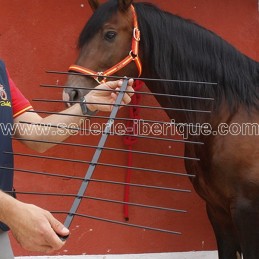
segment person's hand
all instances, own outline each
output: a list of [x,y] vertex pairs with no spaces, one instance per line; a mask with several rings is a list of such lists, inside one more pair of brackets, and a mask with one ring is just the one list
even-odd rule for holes
[[[87,103],[88,108],[92,111],[111,111],[118,95],[118,92],[123,83],[122,79],[117,81],[109,81],[100,85],[96,87],[88,93],[85,97],[85,99]],[[122,103],[120,103],[124,105],[127,104],[131,101],[131,97],[134,93],[125,93],[123,97]],[[128,80],[128,85],[126,91],[128,91],[133,92],[134,90],[132,87],[133,83],[133,79]],[[102,91],[102,89],[106,90],[107,89],[112,91]],[[94,89],[101,89],[96,91]],[[102,103],[106,103],[103,106]],[[111,104],[109,105],[106,104]]]
[[57,236],[65,236],[69,235],[69,230],[63,226],[63,224],[53,217],[51,213],[36,206],[29,204],[24,203],[17,201],[17,206],[13,209],[15,209],[16,215],[15,219],[11,219],[13,215],[10,215],[10,219],[7,223],[16,239],[24,249],[31,251],[44,252],[53,252],[54,250],[58,250],[66,243]]

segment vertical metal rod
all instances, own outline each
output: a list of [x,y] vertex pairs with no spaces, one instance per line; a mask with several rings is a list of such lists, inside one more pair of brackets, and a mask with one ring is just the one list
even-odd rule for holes
[[110,115],[104,131],[102,135],[98,144],[98,146],[94,154],[83,181],[80,187],[76,198],[75,198],[71,208],[65,220],[64,224],[68,229],[71,224],[74,216],[77,210],[86,190],[88,186],[89,182],[89,181],[85,179],[91,179],[92,176],[101,154],[106,141],[108,137],[115,118],[117,114],[124,95],[124,91],[126,90],[129,79],[124,79],[116,100]]

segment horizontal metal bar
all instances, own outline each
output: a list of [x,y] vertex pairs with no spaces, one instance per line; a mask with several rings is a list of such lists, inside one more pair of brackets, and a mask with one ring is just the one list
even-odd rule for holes
[[[101,163],[99,161],[98,165],[101,166],[113,167],[115,168],[128,169],[136,171],[141,171],[147,173],[155,173],[168,175],[175,176],[181,176],[191,178],[195,177],[195,174],[189,174],[177,172],[160,170],[153,169],[140,167],[136,167],[120,165],[113,164]],[[83,161],[88,163],[86,164],[90,164],[90,162],[89,161]],[[83,180],[83,178],[79,177],[78,178],[79,180]],[[68,176],[65,175],[60,176],[62,177],[66,177]],[[69,179],[70,178],[72,177],[68,177]],[[59,176],[59,174],[56,175]],[[43,157],[38,157],[41,158]],[[70,162],[69,160],[68,162]]]
[[[111,164],[101,163],[99,161],[98,165],[100,166],[104,166],[117,168],[134,170],[137,171],[141,171],[147,173],[155,173],[168,175],[175,176],[182,176],[186,177],[191,178],[195,177],[195,174],[189,174],[176,172],[170,171],[158,170],[146,168],[138,167],[127,166]],[[59,177],[71,178],[70,176],[63,175]],[[83,178],[79,177],[75,178],[73,178],[71,179],[76,179],[83,180]],[[35,170],[34,172],[33,170],[32,172],[36,174]],[[58,177],[60,174],[55,175]],[[7,168],[3,167],[1,168],[5,169]],[[45,174],[43,173],[38,173],[41,174]],[[87,163],[90,164],[90,162]],[[18,170],[17,168],[16,170]],[[19,170],[21,170],[20,168]]]
[[[146,226],[129,223],[113,220],[108,219],[89,215],[77,213],[71,213],[71,216],[75,216],[92,219],[115,224],[120,225],[131,227],[139,228],[147,230],[162,232],[164,233],[171,234],[181,235],[181,233],[176,231],[172,231],[163,229]],[[69,214],[69,212],[63,211],[51,211],[51,213],[56,214]]]
[[[128,166],[113,164],[104,163],[98,162],[98,165],[101,166],[113,167],[116,168],[129,169],[133,170],[146,172],[151,173],[155,173],[173,175],[190,177],[195,177],[195,174],[187,174],[172,172],[171,171],[157,170],[148,168],[136,167]],[[29,156],[31,157],[33,155],[27,154],[16,153],[16,155],[23,156]],[[80,163],[90,164],[92,162],[88,161],[84,161],[80,160],[79,159]],[[75,162],[70,160],[72,159],[66,159],[65,162]],[[54,161],[54,159],[63,161],[61,157],[60,159],[52,157]],[[37,158],[46,158],[43,156],[38,156]],[[34,156],[36,156],[35,154]]]
[[[150,209],[160,210],[173,212],[182,213],[187,213],[187,211],[185,210],[176,209],[172,208],[163,207],[151,205],[142,204],[130,202],[125,202],[116,200],[101,198],[90,196],[86,196],[84,195],[80,197],[80,198],[98,201],[110,203],[125,205]],[[15,190],[16,195],[17,194],[28,195],[50,196],[54,196],[69,197],[79,197],[79,196],[75,194],[59,193],[55,193],[39,192],[35,192],[19,191]],[[13,191],[4,191],[7,193],[13,193]]]
[[[136,91],[131,91],[127,90],[123,92],[126,93],[130,93],[143,95],[160,96],[177,98],[181,98],[203,100],[213,101],[215,99],[213,98],[208,97],[192,96],[182,95],[170,94],[156,93],[152,92]],[[52,88],[65,89],[72,89],[74,88],[80,90],[93,90],[98,91],[113,92],[117,92],[120,90],[104,89],[96,88],[84,87],[74,86],[76,85],[70,86],[64,86],[48,84],[40,84],[40,87]]]
[[[191,160],[200,161],[200,159],[198,158],[190,157],[175,155],[170,155],[170,158],[177,159],[182,159]],[[67,159],[63,158],[59,158],[61,159],[65,159],[61,161],[68,161],[82,163],[86,163],[88,162],[89,164],[92,162],[85,161],[83,160],[76,160],[70,159],[72,160],[65,158]],[[39,157],[41,156],[38,155],[34,155]],[[13,153],[15,155],[19,153]],[[7,151],[6,153],[8,153]],[[53,158],[54,160],[54,157]]]
[[10,170],[10,172],[12,171],[24,173],[30,174],[41,175],[53,177],[69,179],[74,180],[79,180],[81,181],[85,179],[82,177],[66,175],[62,174],[54,173],[50,173],[37,171],[26,169],[8,167],[0,166],[0,169]]
[[[32,142],[48,144],[61,145],[79,147],[86,148],[90,148],[97,149],[101,147],[94,145],[81,144],[68,142],[59,142],[43,140],[36,140],[24,138],[12,137],[12,139],[22,141]],[[156,153],[143,151],[135,150],[122,149],[118,148],[106,147],[102,147],[102,150],[107,150],[111,151],[131,153],[143,155],[147,155],[160,157],[169,158],[176,158],[174,157],[176,156],[167,154],[161,153]]]
[[[107,180],[93,179],[85,179],[83,178],[79,180],[81,180],[89,182],[95,182],[109,184],[128,186],[144,188],[161,190],[166,191],[171,191],[187,193],[191,193],[191,191],[189,190],[174,188],[164,187],[148,185],[138,184],[132,183],[128,183],[112,181]],[[57,175],[56,174],[44,173],[46,174],[42,173],[40,174],[43,175],[57,177]],[[0,168],[10,170],[12,170],[12,168],[4,167],[0,167]],[[72,177],[70,177],[70,179],[75,179]],[[24,173],[28,173],[24,171],[23,171]],[[17,170],[15,169],[15,171],[19,171]],[[77,179],[78,181],[78,178],[74,178]],[[32,171],[29,172],[32,173]],[[21,170],[19,170],[20,171],[21,173]],[[39,158],[38,156],[37,158]],[[91,167],[91,164],[90,165]]]
[[[142,108],[146,109],[159,110],[174,111],[185,112],[189,112],[206,113],[211,113],[211,111],[207,110],[186,109],[180,108],[171,108],[158,106],[152,107],[154,106],[141,105],[123,104],[116,104],[115,106],[123,107],[127,106],[128,107]],[[59,100],[40,99],[32,99],[32,101],[38,102],[57,103],[67,103],[67,101]],[[87,104],[107,105],[111,105],[112,104],[97,102],[84,102]],[[69,103],[75,103],[73,104],[80,103],[80,101],[79,101],[69,101]]]
[[[170,79],[162,79],[148,78],[144,78],[138,77],[140,78],[134,77],[129,77],[128,79],[133,78],[131,79],[137,80],[155,82],[155,81],[160,82],[173,82],[187,84],[194,84],[213,85],[215,86],[219,84],[215,82],[211,82],[193,81],[184,80]],[[88,77],[95,77],[97,76],[92,74],[87,75],[75,72],[71,72],[55,71],[46,71],[46,73],[58,74],[73,75]],[[113,79],[127,79],[127,77],[115,76],[110,76],[98,75],[98,77],[101,77]]]
[[[117,134],[113,132],[111,133],[105,133],[113,136],[127,136],[137,138],[147,139],[164,141],[181,143],[190,144],[195,144],[202,145],[204,144],[203,142],[184,140],[180,139],[164,138],[148,136],[144,135],[145,136],[133,134]],[[50,127],[64,129],[76,131],[80,131],[97,134],[102,134],[105,132],[103,131],[96,130],[92,130],[81,128],[75,128],[63,126],[47,124],[39,123],[33,123],[25,121],[19,121],[19,123],[21,123],[31,125],[46,127]]]
[[[140,121],[142,123],[151,123],[163,125],[167,125],[170,124],[174,126],[180,126],[196,128],[203,128],[200,124],[196,125],[192,123],[181,123],[161,121],[152,120],[142,119],[127,118],[123,117],[117,117],[113,119],[115,120],[130,121],[136,122]],[[29,110],[25,112],[29,112],[36,113],[51,114],[67,116],[84,117],[89,118],[89,116],[87,115],[79,115],[66,113],[60,112],[56,112],[40,110]],[[90,117],[92,118],[103,119],[109,119],[109,117],[107,116],[102,116],[94,115]],[[196,142],[195,143],[200,144],[205,144],[201,142]],[[189,142],[192,143],[193,143],[193,142]]]

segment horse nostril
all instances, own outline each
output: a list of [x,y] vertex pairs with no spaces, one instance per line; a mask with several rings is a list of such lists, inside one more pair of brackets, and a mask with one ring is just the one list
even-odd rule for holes
[[69,97],[69,101],[73,101],[77,100],[79,95],[77,90],[72,90],[71,92],[70,90]]
[[74,101],[78,100],[80,96],[80,95],[77,90],[72,89],[74,90],[72,90],[70,89],[63,92],[63,100],[67,103],[65,104],[69,107],[74,104]]

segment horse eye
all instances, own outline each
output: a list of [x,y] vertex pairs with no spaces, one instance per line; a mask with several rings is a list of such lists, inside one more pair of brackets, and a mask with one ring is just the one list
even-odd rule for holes
[[114,40],[117,34],[116,32],[112,31],[108,31],[107,33],[106,31],[104,38],[109,41],[110,41]]

